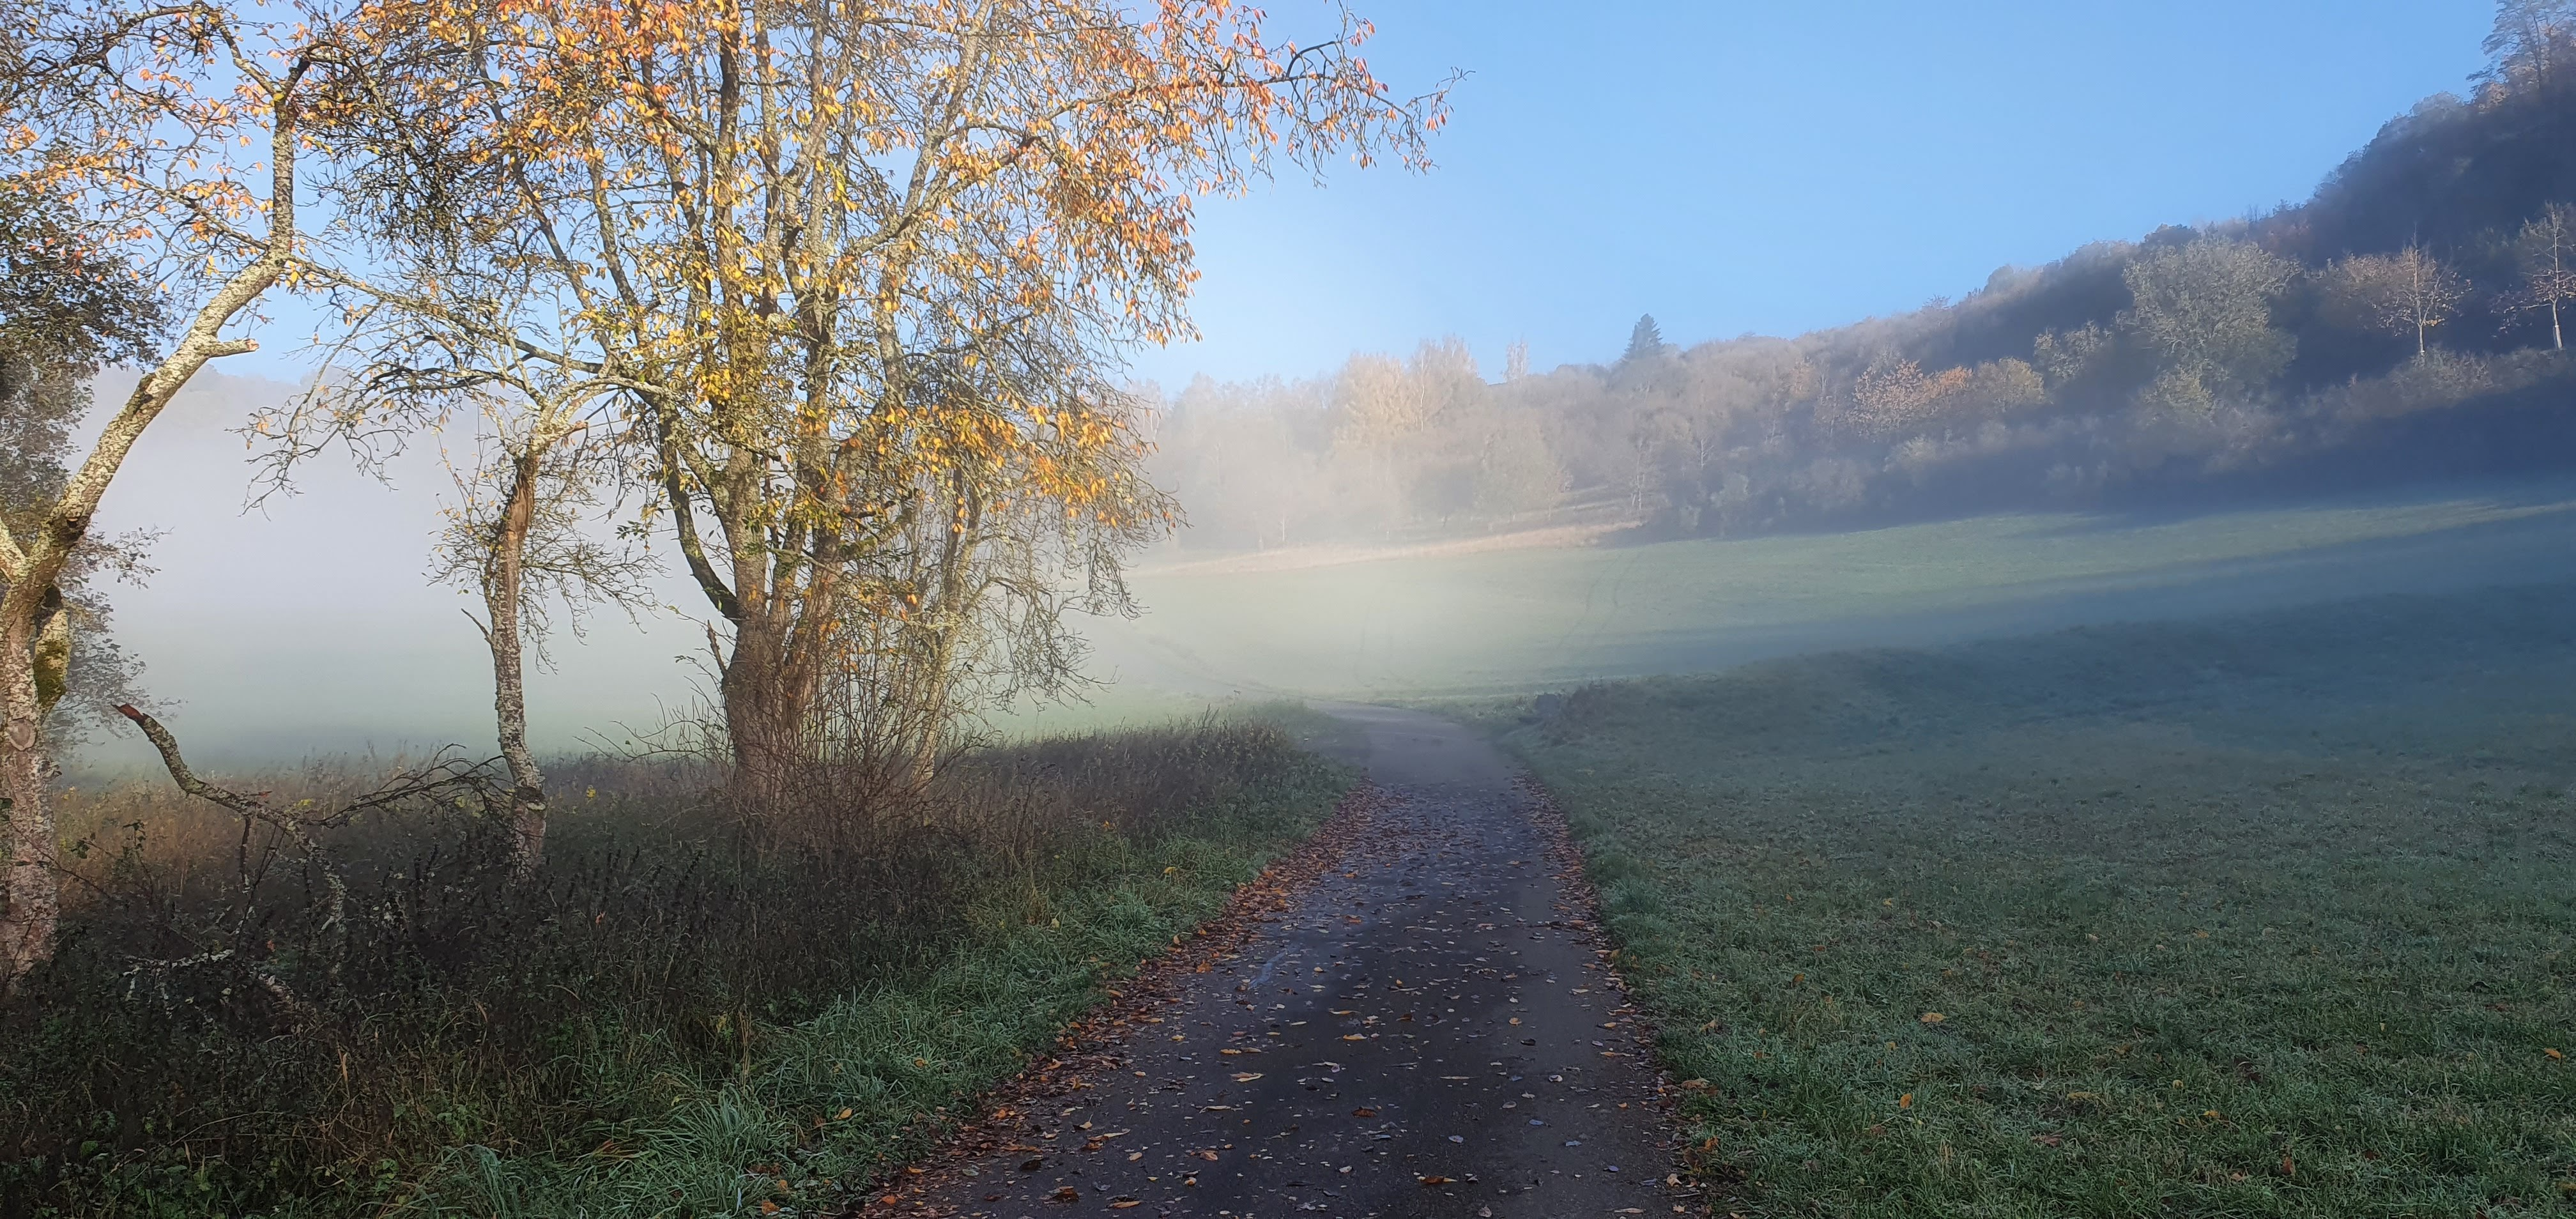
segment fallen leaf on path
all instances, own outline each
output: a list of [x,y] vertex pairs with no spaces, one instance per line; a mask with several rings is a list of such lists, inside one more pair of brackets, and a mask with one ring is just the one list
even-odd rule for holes
[[1241,1083],[1254,1081],[1263,1077],[1263,1072],[1236,1072],[1231,1078],[1236,1082]]

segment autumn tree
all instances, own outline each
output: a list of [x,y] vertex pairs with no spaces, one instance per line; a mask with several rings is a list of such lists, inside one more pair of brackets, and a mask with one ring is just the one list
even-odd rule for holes
[[1121,350],[1186,332],[1193,202],[1249,188],[1279,157],[1314,167],[1337,155],[1419,157],[1439,100],[1395,101],[1355,55],[1365,24],[1308,46],[1270,38],[1256,13],[1214,0],[1169,0],[1139,9],[1098,0],[919,0],[862,8],[818,0],[767,7],[703,0],[639,11],[611,0],[392,0],[375,9],[375,28],[415,70],[382,88],[365,132],[379,155],[351,180],[387,237],[423,221],[481,276],[514,281],[503,309],[453,304],[438,272],[352,287],[394,308],[503,336],[532,358],[615,385],[657,492],[651,506],[726,636],[718,685],[733,755],[753,785],[773,784],[815,751],[816,700],[855,612],[902,618],[903,547],[926,544],[922,522],[974,509],[955,477],[1003,473],[987,497],[1038,496],[1056,514],[1122,536],[1156,508],[1102,464],[1134,458],[1137,438],[1107,403]]
[[[38,2],[10,8],[1,83],[0,184],[11,206],[59,218],[44,256],[69,272],[73,300],[124,293],[125,267],[150,268],[171,326],[169,339],[104,352],[132,358],[143,374],[56,486],[8,518],[0,537],[0,744],[0,786],[8,801],[6,916],[0,919],[0,975],[14,979],[50,955],[58,911],[55,826],[46,792],[45,725],[65,617],[62,582],[82,563],[92,519],[133,445],[196,374],[214,360],[255,349],[237,330],[262,298],[301,266],[295,206],[305,146],[300,120],[311,96],[358,65],[367,48],[318,15],[274,28],[240,12],[202,3],[136,9]],[[90,311],[92,336],[115,334]]]
[[2564,350],[2561,308],[2563,303],[2576,300],[2576,206],[2553,201],[2537,216],[2523,224],[2511,247],[2523,280],[2523,289],[2508,300],[2517,311],[2545,311],[2549,317],[2553,349]]
[[1964,381],[1964,373],[1954,379],[1924,371],[1918,361],[1898,357],[1893,353],[1880,353],[1853,381],[1845,425],[1856,434],[1871,437],[1886,436],[1926,421],[1940,398]]
[[[943,751],[965,743],[958,729],[964,716],[1023,697],[1058,698],[1087,683],[1079,662],[1088,647],[1067,622],[1068,612],[1131,615],[1138,611],[1123,579],[1126,555],[1162,534],[1178,507],[1142,476],[1141,445],[1133,440],[1142,406],[1123,394],[1057,404],[1044,428],[1029,436],[1038,460],[1013,460],[960,446],[958,460],[897,524],[902,533],[854,569],[859,589],[839,634],[844,655],[825,670],[824,748],[850,772],[907,791],[929,780]],[[1066,511],[1068,484],[1096,485],[1121,511]],[[924,389],[979,401],[994,388],[963,368],[953,382]],[[952,403],[953,418],[975,420],[972,402]]]
[[2330,303],[2347,324],[2397,336],[2414,336],[2419,356],[2428,351],[2430,332],[2454,318],[2469,291],[2465,278],[2420,247],[2411,244],[2393,255],[2356,255],[2334,263],[2327,274]]
[[1382,528],[1414,514],[1449,515],[1472,503],[1476,445],[1488,389],[1466,344],[1455,336],[1420,344],[1409,361],[1378,354],[1354,355],[1344,366],[1333,388],[1332,456],[1354,497],[1366,503],[1362,509]]
[[2163,361],[2164,368],[2147,392],[2150,400],[2174,409],[2206,412],[2219,397],[2257,394],[2286,368],[2295,352],[2295,337],[2272,324],[2273,299],[2299,274],[2297,265],[2250,242],[2205,236],[2151,252],[2124,267],[2123,278],[2132,295],[2132,306],[2120,315],[2120,324]]

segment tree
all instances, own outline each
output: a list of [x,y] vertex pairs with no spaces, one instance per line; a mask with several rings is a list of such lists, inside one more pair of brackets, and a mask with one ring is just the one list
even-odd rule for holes
[[[88,250],[76,223],[55,201],[15,192],[0,194],[0,525],[10,537],[27,536],[62,494],[75,450],[74,430],[93,405],[89,381],[104,363],[131,361],[147,351],[165,323],[161,303],[122,260]],[[56,753],[83,729],[106,721],[108,707],[136,700],[133,665],[105,634],[107,609],[94,583],[99,575],[137,573],[144,538],[110,539],[83,538],[37,611],[35,677],[47,751]],[[10,579],[0,571],[0,594]]]
[[2286,368],[2295,352],[2295,337],[2271,324],[2271,300],[2298,275],[2297,265],[2249,242],[2201,236],[2141,257],[2122,270],[2133,304],[2120,315],[2119,323],[2164,360],[2159,396],[2171,404],[2205,410],[2216,396],[2257,394]]
[[1977,406],[1995,414],[2013,413],[2044,404],[2048,400],[2044,379],[2029,363],[2015,358],[2006,357],[1977,365],[1971,372],[1962,393]]
[[594,387],[541,376],[524,382],[499,379],[477,396],[480,409],[471,461],[451,468],[456,492],[437,551],[433,578],[473,590],[484,606],[484,618],[476,624],[493,664],[496,740],[511,783],[507,794],[512,870],[521,877],[533,875],[543,862],[547,809],[543,774],[527,741],[526,656],[532,647],[543,662],[549,602],[563,604],[576,631],[585,605],[603,601],[633,610],[649,603],[648,570],[639,555],[586,534],[583,519],[599,506],[600,466],[614,460],[613,448],[581,443]]
[[2417,342],[2419,356],[2428,349],[2430,332],[2454,317],[2469,288],[2463,277],[2419,247],[2411,244],[2392,255],[2356,255],[2333,264],[2328,273],[2329,301],[2347,323],[2401,337],[2411,333]]
[[2552,201],[2540,215],[2524,223],[2512,246],[2523,279],[2524,289],[2509,300],[2513,308],[2526,311],[2545,310],[2549,317],[2554,349],[2564,350],[2561,303],[2576,299],[2576,206]]
[[[530,356],[477,326],[400,308],[366,310],[335,350],[365,355],[361,366],[255,418],[253,431],[269,439],[264,479],[271,493],[290,490],[295,467],[337,441],[370,467],[401,451],[415,433],[465,431],[467,461],[458,464],[455,445],[443,445],[456,492],[434,555],[432,578],[475,592],[485,611],[475,625],[485,642],[494,672],[495,729],[500,758],[511,779],[507,794],[512,866],[520,877],[533,875],[543,861],[547,809],[543,775],[528,741],[525,671],[531,649],[543,664],[550,603],[561,604],[577,631],[586,606],[607,602],[633,611],[650,603],[648,563],[631,548],[610,544],[585,532],[585,518],[603,507],[599,487],[621,476],[613,404],[619,386]],[[498,285],[472,280],[470,268],[440,267],[423,278],[443,284],[448,300],[486,311]],[[380,250],[380,257],[439,267],[433,250]]]
[[5,192],[14,202],[62,217],[58,257],[92,287],[74,292],[118,292],[119,261],[153,268],[179,303],[176,337],[138,358],[145,372],[58,489],[0,530],[0,734],[0,792],[9,800],[7,909],[0,921],[0,977],[14,980],[51,955],[57,915],[56,830],[46,791],[44,726],[49,708],[47,672],[61,673],[62,582],[82,559],[92,517],[137,439],[207,363],[257,346],[225,333],[300,265],[295,198],[306,137],[299,123],[313,95],[360,62],[364,47],[317,13],[292,28],[272,29],[210,4],[125,11],[85,5],[37,3],[9,13],[8,63],[0,66]]
[[1863,436],[1879,437],[1902,431],[1927,421],[1937,401],[1956,386],[1948,379],[1925,373],[1916,360],[1898,358],[1893,352],[1879,354],[1853,382],[1849,420],[1850,429]]
[[[353,124],[380,155],[350,176],[347,194],[379,236],[451,246],[455,265],[352,287],[417,316],[497,335],[533,359],[617,387],[624,431],[650,470],[656,512],[726,638],[717,684],[737,768],[753,787],[772,788],[816,750],[817,699],[855,615],[902,619],[907,546],[936,545],[923,523],[1006,489],[1117,538],[1156,509],[1131,476],[1140,446],[1112,403],[1119,352],[1186,332],[1192,201],[1247,189],[1280,155],[1302,165],[1387,151],[1418,165],[1441,100],[1394,101],[1355,54],[1365,23],[1307,47],[1268,39],[1255,12],[1215,0],[1166,0],[1140,9],[1103,0],[909,1],[860,9],[811,0],[775,6],[684,0],[641,19],[619,0],[389,0],[372,12],[406,69]],[[456,265],[510,288],[458,302],[446,293]],[[961,495],[959,473],[996,479],[990,494]]]
[[2490,57],[2489,65],[2479,76],[2496,86],[2517,91],[2548,93],[2564,87],[2576,65],[2576,3],[2569,0],[2499,0],[2495,20],[2481,47]]
[[1621,358],[1622,363],[1633,364],[1662,356],[1665,352],[1666,346],[1657,323],[1651,314],[1641,315],[1633,327],[1627,346]]
[[1516,338],[1506,347],[1505,368],[1505,378],[1506,382],[1519,381],[1529,375],[1529,348],[1526,338]]
[[2103,368],[2108,361],[2114,345],[2113,335],[2094,322],[2087,322],[2082,327],[2064,332],[2045,329],[2034,337],[2032,365],[2041,376],[2045,393],[2061,393],[2080,384]]

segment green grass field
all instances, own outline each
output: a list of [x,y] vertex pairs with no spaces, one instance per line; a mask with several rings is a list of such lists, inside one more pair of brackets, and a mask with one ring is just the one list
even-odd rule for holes
[[1132,582],[1148,611],[1140,620],[1091,622],[1096,673],[1119,683],[1093,712],[1058,713],[1057,724],[1117,720],[1153,691],[1200,697],[1271,694],[1368,699],[1524,691],[1603,677],[1714,670],[1755,660],[1854,646],[1929,645],[2093,622],[2241,611],[2334,597],[2476,586],[2501,580],[2576,579],[2576,483],[2563,480],[2488,484],[2314,506],[2259,508],[2170,519],[2069,514],[2002,515],[1836,534],[1434,555],[1245,571],[1221,563],[1147,567]]
[[1588,853],[1631,977],[1664,1029],[1662,1044],[1722,1214],[1897,1216],[2508,1216],[2576,1211],[2576,766],[2576,585],[2363,601],[2177,624],[2106,627],[1916,651],[1856,652],[1766,663],[1715,676],[1617,683],[1582,690],[1552,722],[1525,723],[1526,699],[1453,705],[1499,731],[1561,799]]

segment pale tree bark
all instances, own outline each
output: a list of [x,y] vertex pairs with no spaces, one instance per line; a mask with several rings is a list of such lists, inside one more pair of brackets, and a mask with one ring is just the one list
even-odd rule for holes
[[500,752],[511,778],[509,805],[512,872],[523,879],[534,875],[542,863],[547,813],[542,774],[527,743],[522,619],[524,562],[529,532],[535,516],[537,485],[545,449],[534,435],[524,450],[512,456],[510,488],[497,526],[483,591],[487,614],[486,638],[494,668],[496,725]]
[[7,800],[6,911],[0,913],[0,983],[11,984],[51,957],[60,913],[57,828],[49,798],[40,658],[48,628],[62,631],[57,582],[87,534],[93,515],[135,443],[193,377],[213,360],[257,349],[252,340],[223,338],[222,332],[283,278],[294,255],[296,170],[299,140],[295,120],[295,90],[311,60],[300,58],[281,75],[272,76],[246,57],[235,55],[236,67],[265,92],[273,114],[267,235],[257,255],[223,281],[198,309],[170,353],[145,374],[105,426],[85,459],[24,539],[0,526],[0,572],[9,584],[0,601],[0,797]]
[[548,810],[543,773],[528,743],[525,673],[529,640],[541,637],[542,617],[533,609],[543,597],[560,596],[577,616],[584,601],[602,601],[634,609],[647,600],[643,558],[592,543],[579,534],[578,511],[587,502],[591,471],[575,439],[590,426],[578,416],[600,387],[589,382],[550,388],[516,380],[527,401],[527,416],[516,425],[491,416],[500,434],[499,501],[486,517],[474,489],[487,477],[482,470],[458,480],[468,502],[445,547],[451,578],[469,570],[487,609],[481,626],[493,663],[497,743],[511,782],[507,796],[513,873],[525,880],[543,866]]

